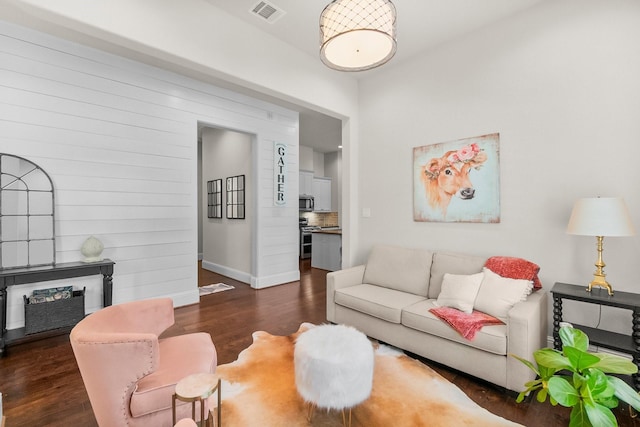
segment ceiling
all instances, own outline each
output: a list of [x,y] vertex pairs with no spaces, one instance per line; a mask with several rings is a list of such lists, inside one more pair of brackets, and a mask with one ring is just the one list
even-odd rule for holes
[[[528,8],[543,0],[393,0],[397,13],[397,34],[398,46],[396,56],[385,67],[393,66],[431,48],[466,34]],[[330,0],[262,0],[283,11],[283,15],[272,24],[251,11],[261,0],[204,0],[245,22],[255,26],[305,52],[319,58],[319,16]],[[374,71],[353,73],[356,78],[364,76]]]
[[[392,60],[380,68],[364,72],[352,73],[355,78],[362,78],[401,63],[421,53],[526,9],[544,0],[393,0],[397,13],[397,34],[398,46],[396,54]],[[205,1],[252,25],[319,59],[319,16],[330,0],[209,0]],[[300,144],[312,147],[317,151],[326,152],[335,151],[341,139],[341,121],[316,112],[300,109]],[[260,1],[265,2],[278,9],[280,17],[272,23],[251,12]]]

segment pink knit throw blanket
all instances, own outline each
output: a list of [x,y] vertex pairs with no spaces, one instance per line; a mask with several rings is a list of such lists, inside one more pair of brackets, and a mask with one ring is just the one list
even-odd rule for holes
[[468,340],[473,340],[476,334],[483,326],[505,324],[501,320],[480,311],[473,310],[472,314],[467,314],[454,308],[448,307],[439,307],[435,308],[431,308],[429,311],[439,318],[446,322],[465,338]]

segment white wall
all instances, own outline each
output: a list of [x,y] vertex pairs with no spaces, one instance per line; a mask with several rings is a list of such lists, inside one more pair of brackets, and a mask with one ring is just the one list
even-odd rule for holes
[[300,162],[299,166],[300,170],[310,171],[314,171],[314,152],[313,148],[306,146],[300,145],[299,148],[300,156],[299,162]]
[[220,129],[205,128],[202,133],[202,167],[203,171],[201,201],[202,199],[203,223],[202,231],[203,241],[203,254],[202,267],[247,283],[251,283],[252,249],[252,234],[251,225],[254,221],[253,195],[254,191],[253,185],[245,185],[245,219],[230,219],[226,217],[226,191],[223,190],[222,202],[223,208],[222,218],[208,218],[207,211],[207,181],[221,179],[224,188],[227,176],[245,175],[245,183],[253,183],[252,146],[252,135]]
[[315,176],[321,177],[325,177],[325,166],[324,153],[314,151],[313,155],[314,175]]
[[[360,152],[360,206],[371,208],[372,217],[362,219],[358,235],[359,259],[363,259],[372,243],[382,242],[487,255],[521,256],[539,264],[545,289],[550,290],[556,280],[584,285],[591,279],[596,259],[595,238],[567,235],[565,231],[574,200],[581,197],[624,196],[640,233],[640,168],[636,167],[640,154],[640,55],[640,2],[630,0],[608,2],[575,0],[543,3],[527,12],[434,50],[412,62],[361,83],[361,144],[370,148]],[[412,221],[412,148],[500,131],[501,193],[501,222],[497,224],[423,223]],[[615,290],[640,292],[637,267],[640,256],[640,237],[605,239],[606,273]],[[604,307],[601,327],[630,332],[630,311],[610,312]],[[566,306],[571,318],[595,326],[598,315],[596,306]]]
[[[88,235],[96,235],[105,245],[104,256],[116,261],[113,303],[169,295],[177,305],[197,302],[197,122],[202,121],[214,126],[240,130],[256,135],[254,186],[258,186],[255,201],[255,240],[251,282],[257,287],[294,280],[299,276],[297,261],[297,203],[273,209],[273,142],[278,141],[288,144],[288,190],[290,200],[296,200],[298,189],[298,118],[297,113],[165,71],[9,24],[0,21],[0,60],[2,64],[0,98],[0,151],[30,159],[46,170],[54,182],[56,202],[56,245],[58,262],[81,260],[79,248]],[[19,326],[23,317],[22,296],[28,287],[9,291],[9,328]],[[93,281],[75,280],[75,286],[91,285],[87,297],[87,310],[92,311],[100,306],[99,286]]]

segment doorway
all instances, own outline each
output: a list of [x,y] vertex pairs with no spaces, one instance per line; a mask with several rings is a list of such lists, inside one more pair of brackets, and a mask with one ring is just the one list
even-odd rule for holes
[[[254,169],[252,160],[255,135],[214,127],[203,126],[199,128],[198,149],[198,252],[203,268],[249,284],[254,273],[253,255],[255,251],[252,232],[254,221],[253,191]],[[211,209],[211,203],[221,203],[221,210]],[[211,194],[212,188],[218,188],[219,194]],[[242,215],[239,215],[238,205],[242,207]],[[244,183],[241,188],[239,183]]]

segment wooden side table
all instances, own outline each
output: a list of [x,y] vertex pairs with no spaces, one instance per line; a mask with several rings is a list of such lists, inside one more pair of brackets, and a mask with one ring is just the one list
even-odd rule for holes
[[[586,286],[581,286],[562,283],[556,283],[551,291],[553,298],[553,327],[554,349],[561,350],[562,344],[559,335],[560,324],[563,320],[562,299],[579,301],[584,303],[601,305],[614,307],[631,311],[632,334],[628,335],[594,328],[582,325],[573,324],[574,327],[581,330],[587,334],[591,343],[597,346],[621,352],[632,356],[633,363],[640,368],[640,294],[619,291],[615,291],[613,295],[608,295],[607,290],[602,288],[592,289],[591,293],[586,291]],[[637,373],[632,376],[633,385],[637,391],[640,391],[640,377]]]
[[[217,420],[216,427],[221,427],[221,383],[218,375],[209,373],[198,373],[186,377],[178,382],[176,386],[172,401],[173,424],[176,424],[176,399],[185,402],[191,402],[192,406],[192,417],[196,422],[195,409],[195,403],[200,401],[200,425],[205,426],[204,422],[205,418],[204,413],[204,401],[209,397],[217,390],[217,406],[216,410],[217,416]],[[207,425],[213,426],[213,417],[211,413],[208,419]]]

